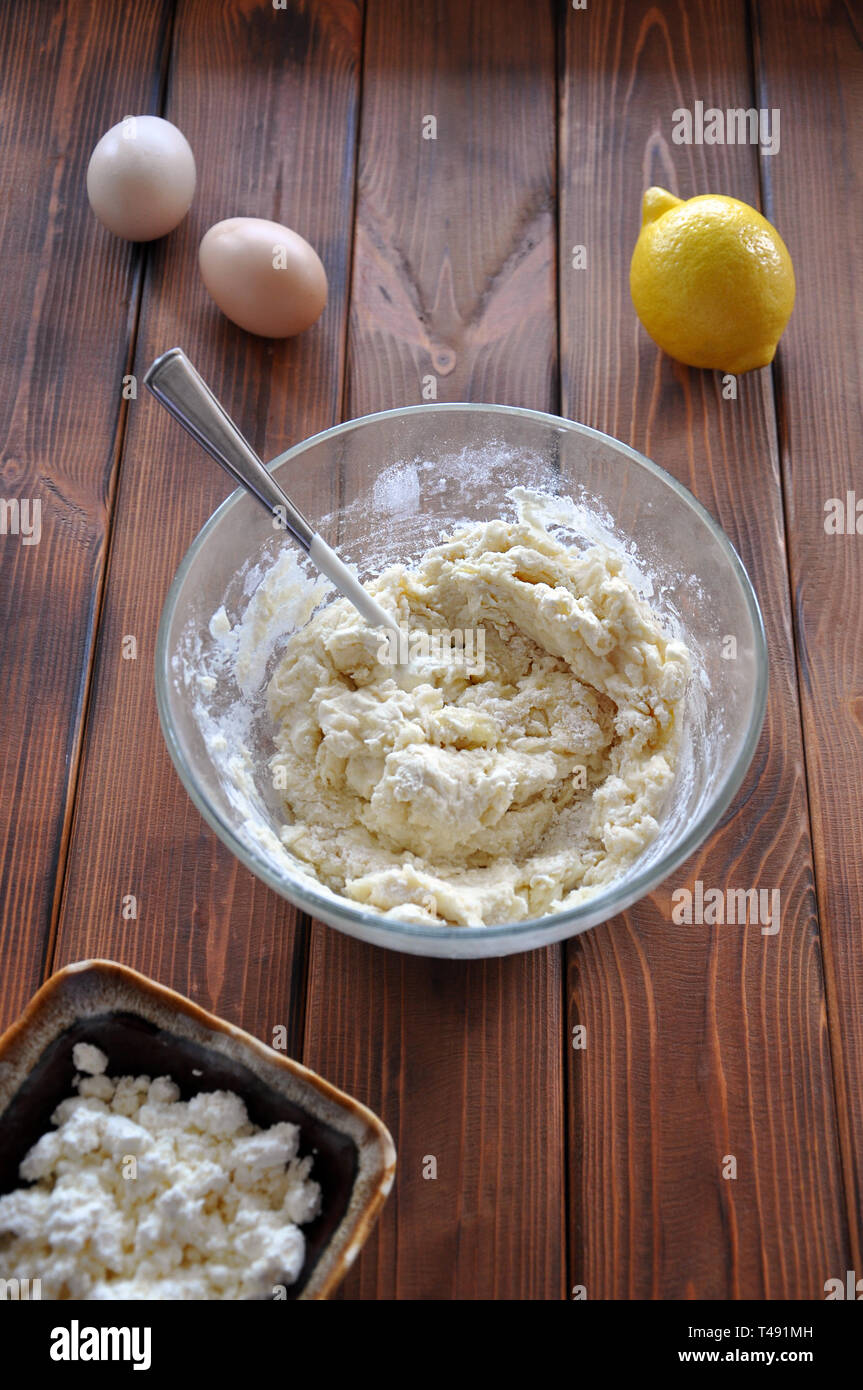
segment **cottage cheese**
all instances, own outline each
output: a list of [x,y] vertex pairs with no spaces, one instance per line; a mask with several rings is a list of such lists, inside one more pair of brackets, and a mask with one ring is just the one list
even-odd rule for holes
[[298,1157],[299,1127],[286,1122],[262,1129],[250,1123],[243,1099],[230,1091],[201,1092],[184,1102],[170,1077],[108,1077],[106,1055],[91,1044],[80,1043],[73,1049],[77,1094],[59,1104],[51,1119],[56,1128],[43,1135],[20,1163],[20,1177],[34,1185],[0,1196],[0,1263],[8,1275],[41,1279],[43,1297],[55,1299],[247,1299],[271,1297],[274,1286],[292,1284],[301,1273],[306,1245],[300,1226],[319,1213],[320,1188],[309,1176],[312,1159]]
[[446,659],[400,673],[382,658],[381,634],[370,629],[346,600],[335,600],[292,638],[268,689],[269,710],[277,728],[271,774],[286,803],[283,842],[327,887],[351,900],[403,920],[475,926],[521,920],[577,905],[623,874],[655,836],[674,775],[690,658],[684,644],[671,638],[625,576],[622,556],[599,544],[580,550],[555,538],[528,504],[516,521],[469,525],[426,553],[416,568],[394,565],[366,587],[409,631],[484,631],[486,667],[481,673]]

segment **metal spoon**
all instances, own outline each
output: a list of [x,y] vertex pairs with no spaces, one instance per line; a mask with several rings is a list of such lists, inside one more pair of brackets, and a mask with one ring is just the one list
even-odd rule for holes
[[144,377],[144,383],[173,417],[231,476],[266,508],[309,556],[312,562],[354,606],[369,625],[399,631],[397,622],[367,592],[336,553],[320,536],[275,480],[181,349],[176,346],[155,360]]

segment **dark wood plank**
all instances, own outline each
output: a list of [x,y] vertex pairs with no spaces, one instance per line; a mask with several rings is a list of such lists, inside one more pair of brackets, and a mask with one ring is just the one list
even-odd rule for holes
[[[186,223],[155,250],[145,293],[136,363],[139,378],[157,352],[181,342],[233,414],[269,456],[336,419],[342,391],[361,23],[360,8],[349,0],[332,0],[279,12],[262,0],[215,9],[207,0],[183,0],[178,9],[166,113],[186,134],[199,159],[199,191]],[[221,476],[144,392],[130,411],[93,701],[56,956],[57,964],[96,952],[135,965],[270,1040],[273,1026],[286,1023],[294,1053],[301,1047],[304,938],[292,909],[249,875],[217,841],[183,792],[163,745],[154,702],[152,660],[158,620],[171,577],[194,534],[229,487]],[[288,222],[316,245],[329,273],[330,299],[323,319],[302,337],[285,343],[252,338],[224,320],[209,301],[197,270],[197,244],[206,228],[226,215],[260,215]],[[137,922],[121,919],[121,897],[132,892],[140,899]],[[137,636],[138,661],[121,660],[122,635]]]
[[[797,269],[798,298],[777,371],[779,438],[785,485],[798,663],[821,926],[848,1218],[851,1224],[851,1268],[863,1271],[863,951],[861,947],[860,906],[863,892],[863,662],[859,634],[863,595],[863,534],[826,534],[827,499],[863,498],[860,461],[863,340],[860,268],[863,257],[863,154],[859,138],[863,117],[863,19],[853,6],[800,0],[792,7],[771,1],[754,9],[759,105],[780,109],[783,135],[779,155],[761,161],[768,213],[783,230]],[[843,1277],[845,1268],[831,1268],[824,1275]]]
[[[421,400],[422,377],[436,375],[439,399],[499,400],[547,409],[556,405],[554,270],[554,32],[549,6],[526,12],[516,0],[406,7],[393,0],[372,0],[367,15],[359,189],[347,398],[351,414]],[[317,927],[313,930],[305,1060],[384,1114],[401,1154],[395,1189],[375,1236],[343,1288],[345,1298],[559,1298],[563,1291],[562,1065],[560,951],[469,964],[398,957]],[[437,117],[437,140],[423,142],[421,124],[427,114]],[[423,1179],[423,1159],[436,1156],[438,1179]]]
[[[675,879],[624,917],[579,938],[568,947],[570,1022],[586,1024],[588,1048],[570,1054],[573,1105],[570,1121],[572,1283],[586,1286],[590,1298],[823,1298],[823,1279],[846,1268],[847,1247],[794,667],[773,400],[769,371],[741,379],[737,401],[722,400],[718,374],[688,371],[661,355],[637,324],[628,293],[628,263],[639,226],[641,193],[654,182],[685,196],[715,190],[759,203],[757,155],[749,146],[677,146],[671,142],[672,112],[697,100],[723,108],[752,105],[745,5],[730,0],[687,7],[669,2],[631,3],[566,12],[561,155],[561,355],[564,412],[632,443],[683,480],[719,520],[741,552],[761,600],[770,646],[771,686],[766,729],[743,790],[721,828]],[[709,886],[780,888],[783,920],[778,936],[761,936],[758,927],[675,927],[671,921],[671,892],[699,878]],[[574,244],[587,245],[588,271],[568,270],[567,253]],[[723,1156],[737,1156],[737,1180],[721,1177]]]
[[[4,194],[0,207],[4,273],[0,277],[0,438],[0,499],[18,505],[18,518],[4,519],[0,550],[0,1028],[12,1020],[40,981],[49,945],[56,879],[65,857],[120,435],[125,410],[121,393],[139,297],[142,252],[109,236],[89,212],[84,175],[91,150],[102,132],[128,112],[156,109],[170,4],[147,0],[124,11],[109,0],[83,4],[39,2],[4,5],[0,11],[0,154]],[[42,511],[39,544],[21,543],[21,500]]]

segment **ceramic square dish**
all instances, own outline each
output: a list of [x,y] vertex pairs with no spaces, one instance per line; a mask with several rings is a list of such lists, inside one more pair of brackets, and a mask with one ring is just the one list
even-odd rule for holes
[[18,1165],[39,1136],[51,1128],[50,1117],[58,1102],[73,1094],[73,1045],[86,1040],[108,1053],[110,1074],[171,1075],[185,1100],[198,1091],[233,1090],[245,1100],[251,1121],[263,1127],[287,1120],[301,1127],[300,1154],[314,1153],[313,1177],[322,1187],[322,1213],[304,1228],[307,1255],[299,1279],[287,1288],[287,1299],[326,1299],[341,1281],[369,1234],[394,1180],[395,1152],[389,1131],[371,1111],[309,1070],[175,992],[130,969],[108,960],[91,960],[73,964],[53,975],[35,995],[21,1017],[0,1039],[0,1193],[19,1187]]

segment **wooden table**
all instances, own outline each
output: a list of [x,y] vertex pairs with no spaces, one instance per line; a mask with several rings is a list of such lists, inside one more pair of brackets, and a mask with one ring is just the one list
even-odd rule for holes
[[[378,1110],[393,1131],[401,1157],[396,1185],[378,1229],[343,1287],[342,1298],[504,1299],[617,1298],[822,1298],[825,1279],[863,1268],[863,837],[863,535],[825,533],[825,502],[863,488],[861,464],[861,11],[826,0],[643,0],[533,5],[524,0],[290,0],[283,11],[266,0],[30,0],[0,10],[3,273],[0,277],[0,498],[41,501],[41,540],[0,535],[0,1006],[6,1024],[53,968],[95,954],[132,964],[264,1038],[286,1023],[291,1053]],[[153,641],[169,581],[192,538],[228,488],[136,382],[157,352],[180,342],[268,457],[341,418],[421,400],[430,375],[439,399],[503,402],[561,413],[627,440],[681,479],[718,519],[744,558],[763,606],[772,661],[768,718],[746,784],[717,831],[676,878],[625,915],[554,950],[471,964],[409,958],[367,947],[303,917],[250,876],[215,839],[182,790],[160,738],[153,691]],[[626,279],[643,189],[656,182],[682,194],[721,190],[762,207],[784,236],[798,269],[798,303],[774,367],[740,378],[736,400],[724,398],[720,374],[683,369],[656,350],[634,318]],[[196,270],[196,244],[212,222],[238,213],[283,220],[314,242],[329,272],[330,302],[320,324],[294,342],[249,338],[213,309]],[[145,248],[117,241],[95,222],[84,195],[87,158],[99,135],[125,113],[161,112],[185,132],[198,159],[199,192],[179,231]],[[781,890],[781,930],[673,925],[670,893],[695,883]],[[780,108],[781,146],[674,144],[672,112],[695,105]]]

